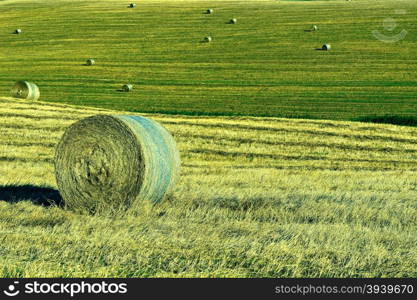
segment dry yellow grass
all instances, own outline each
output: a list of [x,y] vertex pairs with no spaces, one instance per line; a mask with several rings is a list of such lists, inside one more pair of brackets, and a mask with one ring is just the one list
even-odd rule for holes
[[[145,206],[138,217],[121,220],[72,214],[57,207],[40,207],[22,200],[37,200],[49,197],[56,185],[53,170],[54,148],[66,127],[80,118],[99,113],[115,113],[111,111],[0,98],[0,196],[5,202],[0,203],[0,231],[3,241],[1,246],[0,275],[5,276],[238,276],[328,276],[332,277],[355,276],[416,276],[417,175],[417,128],[333,121],[300,120],[242,117],[201,117],[146,115],[160,122],[170,130],[177,141],[183,163],[182,176],[172,199],[154,207]],[[41,196],[46,186],[49,194]]]

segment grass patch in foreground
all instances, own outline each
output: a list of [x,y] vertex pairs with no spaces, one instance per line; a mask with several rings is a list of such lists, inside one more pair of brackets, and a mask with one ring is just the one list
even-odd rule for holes
[[0,107],[0,277],[388,277],[417,277],[417,188],[417,128],[367,124],[357,122],[239,117],[203,117],[163,115],[146,115],[165,126],[175,137],[182,159],[181,177],[171,198],[152,207],[146,203],[139,207],[135,215],[119,218],[78,214],[59,208],[60,198],[55,182],[53,159],[56,145],[66,128],[79,119],[98,113],[115,114],[119,112],[1,98]]

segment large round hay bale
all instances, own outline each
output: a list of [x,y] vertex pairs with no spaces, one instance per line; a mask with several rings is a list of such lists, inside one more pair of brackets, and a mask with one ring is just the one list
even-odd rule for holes
[[231,24],[236,24],[237,23],[237,19],[236,18],[232,18],[229,22]]
[[19,34],[23,31],[21,29],[17,29],[13,32],[16,34]]
[[212,14],[213,13],[213,9],[207,9],[206,12],[206,14]]
[[311,28],[312,31],[317,31],[318,30],[318,26],[317,25],[313,25]]
[[133,87],[133,85],[131,84],[125,84],[124,86],[123,84],[122,90],[126,92],[128,92],[132,91]]
[[212,40],[213,39],[209,36],[205,37],[203,41],[207,43],[211,42]]
[[136,4],[134,3],[130,3],[129,6],[129,8],[133,8],[136,7]]
[[331,45],[329,44],[325,44],[321,47],[323,48],[321,49],[326,51],[331,49]]
[[91,66],[95,64],[95,60],[93,59],[89,59],[86,61],[86,65],[89,66]]
[[97,115],[77,121],[67,129],[56,148],[55,159],[55,174],[58,187],[66,207],[75,211],[93,213],[114,213],[136,208],[144,201],[155,203],[160,201],[171,192],[179,175],[180,165],[179,153],[173,138],[167,130],[158,123],[150,119],[138,116],[120,115]]
[[40,92],[38,86],[35,84],[31,82],[25,81],[17,81],[11,90],[12,97],[30,100],[38,100],[40,96]]

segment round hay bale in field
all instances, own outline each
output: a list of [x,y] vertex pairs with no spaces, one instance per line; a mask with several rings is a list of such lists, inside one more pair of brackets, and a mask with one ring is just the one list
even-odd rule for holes
[[19,34],[23,31],[21,29],[17,29],[13,32],[16,34]]
[[30,100],[38,100],[40,96],[40,92],[38,87],[36,84],[26,81],[17,81],[11,90],[11,93],[13,97],[18,98]]
[[318,30],[318,26],[317,25],[313,25],[311,28],[312,31],[317,31]]
[[137,7],[136,6],[136,4],[134,3],[130,3],[128,7],[131,8]]
[[229,22],[231,24],[236,24],[237,23],[237,19],[236,18],[232,18]]
[[213,39],[209,36],[205,37],[203,41],[207,43],[211,42],[212,40]]
[[95,64],[95,60],[93,59],[89,59],[86,61],[86,65],[89,66],[91,66]]
[[137,208],[142,201],[149,201],[154,204],[160,201],[171,192],[179,176],[180,164],[180,159],[176,144],[170,133],[158,123],[150,119],[138,116],[120,115],[97,115],[77,121],[67,129],[57,146],[55,154],[55,171],[56,181],[61,195],[67,208],[80,212],[97,213],[115,213]]
[[214,12],[213,9],[207,9],[205,13],[208,14],[212,14]]
[[133,85],[131,84],[125,84],[124,86],[123,84],[122,90],[126,92],[128,92],[132,91],[133,87]]
[[326,51],[331,49],[331,45],[329,44],[325,44],[321,47],[323,48],[321,49]]

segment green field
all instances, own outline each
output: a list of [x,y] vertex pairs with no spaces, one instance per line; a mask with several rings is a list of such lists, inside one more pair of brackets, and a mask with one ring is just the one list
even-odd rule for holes
[[[19,79],[34,81],[40,86],[43,100],[134,111],[215,115],[247,115],[350,120],[367,115],[410,115],[415,117],[417,113],[417,53],[415,23],[417,16],[417,2],[413,0],[295,1],[169,1],[141,0],[135,9],[127,8],[128,1],[30,1],[9,0],[0,2],[0,94],[7,95],[12,84]],[[404,30],[408,31],[407,37],[396,43],[383,43],[371,34],[375,29],[388,36],[394,36]],[[399,24],[392,32],[383,29],[383,21],[391,16]],[[136,85],[132,94],[117,92],[121,85],[128,82]],[[89,58],[94,58],[97,63],[93,68],[81,65]],[[333,49],[327,52],[314,50],[329,42]],[[304,32],[314,23],[320,28],[317,32]],[[208,35],[214,39],[210,44],[199,42]],[[215,10],[212,15],[202,14],[209,6]],[[239,21],[235,25],[225,24],[233,17]],[[19,36],[10,33],[20,27],[23,32]],[[395,14],[398,9],[405,10],[406,14]]]
[[[42,1],[5,0],[0,3],[0,277],[417,277],[417,127],[351,122],[366,117],[368,121],[413,124],[416,116],[416,37],[415,26],[417,2],[409,0],[297,1],[161,1],[141,0],[135,9],[128,9],[124,1]],[[182,161],[181,178],[172,196],[159,204],[141,203],[138,211],[128,216],[82,215],[63,208],[55,180],[53,161],[55,147],[66,128],[79,119],[99,113],[127,113],[147,116],[161,123],[172,133],[178,145]],[[384,43],[372,37],[372,30],[382,28],[382,21],[391,15],[400,24],[391,34],[407,29],[407,37],[395,44]],[[9,98],[9,89],[20,78],[36,82],[41,89],[41,102]],[[122,93],[117,90],[126,82],[136,84],[132,93]],[[324,43],[332,44],[332,51],[316,51]],[[88,68],[82,64],[90,57],[98,63]],[[199,43],[207,34],[214,38],[211,44]],[[313,24],[320,26],[318,32],[305,32]],[[405,15],[395,15],[395,9],[407,10]],[[214,15],[202,14],[209,7],[214,9]],[[238,18],[237,24],[225,24],[232,17]],[[11,34],[17,27],[23,29],[20,35]]]

